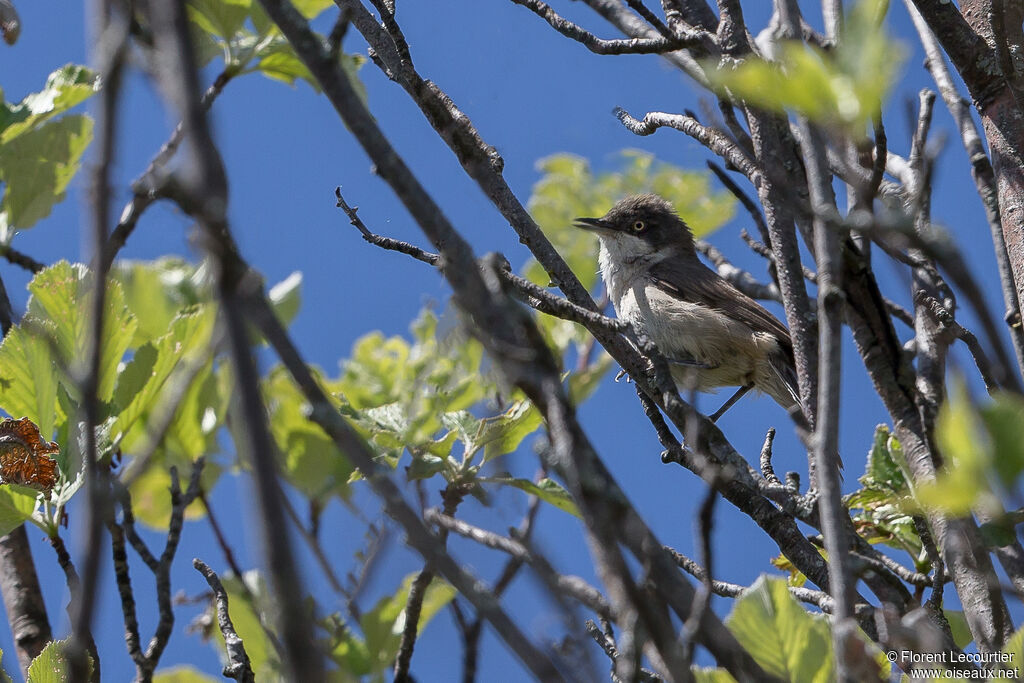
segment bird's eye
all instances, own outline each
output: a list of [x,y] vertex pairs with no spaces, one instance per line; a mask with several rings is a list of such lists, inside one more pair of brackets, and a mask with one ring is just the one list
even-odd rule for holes
[[644,230],[646,226],[644,221],[638,220],[633,223],[632,228],[635,232],[640,232]]

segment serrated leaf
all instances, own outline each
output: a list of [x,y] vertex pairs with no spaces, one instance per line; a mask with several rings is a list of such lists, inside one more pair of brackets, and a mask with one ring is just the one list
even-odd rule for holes
[[[66,683],[69,679],[70,673],[67,661],[63,653],[64,648],[69,644],[69,639],[51,641],[45,646],[38,656],[34,658],[28,669],[27,676],[27,683]],[[88,679],[92,677],[93,662],[91,656],[88,656]]]
[[873,444],[868,456],[864,474],[859,480],[865,487],[884,487],[895,492],[907,491],[907,483],[901,468],[894,459],[890,451],[892,437],[886,425],[876,426]]
[[475,450],[484,449],[483,464],[499,456],[515,451],[524,439],[538,429],[544,423],[540,412],[527,400],[523,399],[515,402],[503,415],[483,419],[481,429],[476,436],[473,445]]
[[813,615],[804,610],[790,593],[784,581],[762,576],[737,601],[725,623],[740,643],[766,672],[783,680],[811,683],[827,683],[833,679],[833,660],[830,630],[825,616]]
[[[123,438],[122,446],[129,450],[143,437],[144,429],[135,429],[140,419],[152,411],[166,384],[177,366],[187,358],[198,352],[209,342],[214,322],[213,313],[209,306],[195,306],[182,312],[171,322],[168,330],[151,345],[152,351],[140,349],[126,367],[122,374],[126,386],[117,393],[123,398],[131,397],[127,405],[122,405],[113,428],[114,439]],[[141,389],[133,388],[148,375]]]
[[22,134],[73,108],[85,100],[99,89],[99,80],[94,72],[86,67],[73,64],[67,64],[49,75],[44,89],[38,92],[29,94],[18,104],[12,105],[0,102],[0,147]]
[[[28,286],[31,295],[28,305],[28,314],[40,320],[46,320],[53,325],[53,335],[58,350],[67,362],[80,362],[87,357],[89,302],[93,285],[92,274],[82,265],[61,261],[37,274]],[[100,374],[97,395],[100,401],[109,402],[112,396],[118,372],[118,368],[135,332],[135,318],[126,307],[122,288],[119,283],[110,280],[107,284],[104,306]]]
[[112,270],[111,278],[119,282],[124,292],[127,306],[139,322],[132,343],[133,348],[155,340],[167,333],[172,320],[183,310],[209,298],[197,282],[198,276],[194,266],[177,257],[165,257],[152,261],[119,261]]
[[63,413],[59,412],[57,399],[58,381],[58,370],[52,356],[50,347],[45,341],[27,332],[19,326],[14,326],[0,344],[0,405],[11,417],[18,418],[28,416],[37,424],[44,438],[51,438],[59,418],[63,422]]
[[483,483],[493,483],[517,488],[537,497],[546,502],[580,519],[581,515],[571,496],[560,484],[548,478],[544,478],[536,482],[526,479],[515,478],[508,476],[499,476],[497,477],[483,477],[478,480]]
[[82,156],[92,139],[94,122],[86,115],[67,115],[60,119],[26,131],[0,146],[0,179],[4,184],[4,193],[0,208],[0,242],[7,244],[16,230],[27,229],[49,214],[53,206],[64,198],[65,190],[80,167]]

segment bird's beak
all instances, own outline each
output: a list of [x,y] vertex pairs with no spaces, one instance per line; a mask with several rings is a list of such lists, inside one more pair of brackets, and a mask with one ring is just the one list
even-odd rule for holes
[[573,226],[584,230],[602,232],[611,230],[610,226],[601,218],[576,218],[573,223]]

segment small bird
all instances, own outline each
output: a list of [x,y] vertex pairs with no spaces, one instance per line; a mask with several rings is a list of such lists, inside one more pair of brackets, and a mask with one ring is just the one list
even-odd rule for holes
[[657,195],[649,194],[623,198],[601,218],[577,218],[573,225],[594,232],[600,240],[599,268],[617,316],[630,322],[638,332],[647,335],[669,362],[673,378],[681,390],[709,391],[726,386],[742,387],[711,419],[716,419],[750,387],[767,394],[791,414],[802,416],[791,339],[787,329],[776,317],[698,260],[692,232],[667,201]]

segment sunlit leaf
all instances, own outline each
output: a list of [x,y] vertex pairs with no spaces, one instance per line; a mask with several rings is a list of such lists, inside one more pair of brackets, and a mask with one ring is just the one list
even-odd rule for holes
[[[67,362],[80,363],[87,357],[89,305],[93,287],[93,276],[85,266],[61,261],[37,274],[28,286],[32,296],[28,304],[28,315],[52,324],[56,347]],[[100,400],[105,402],[111,399],[117,377],[117,369],[134,335],[136,323],[134,317],[126,306],[123,290],[118,282],[108,282],[104,304],[100,377],[97,395]]]
[[196,272],[196,267],[177,257],[165,257],[152,261],[118,261],[112,270],[111,277],[121,283],[127,305],[138,321],[135,337],[132,341],[132,347],[138,347],[166,334],[172,321],[182,310],[208,299],[208,295],[201,287],[202,275]]
[[[55,640],[48,643],[30,665],[27,674],[27,683],[66,683],[70,678],[69,664],[63,653],[70,640]],[[91,656],[87,655],[88,661],[88,672],[85,679],[92,677],[93,662]]]
[[184,665],[180,665],[174,667],[157,671],[152,678],[153,683],[217,683],[223,679],[213,677],[203,673],[192,667]]
[[37,492],[26,493],[24,489],[5,486],[0,488],[0,535],[6,535],[32,517],[37,496]]
[[249,15],[249,8],[252,0],[188,0],[188,13],[191,20],[204,30],[221,38],[228,39],[232,37],[241,29]]
[[4,185],[3,199],[0,203],[0,242],[8,244],[16,230],[29,228],[49,214],[53,206],[64,198],[65,191],[79,168],[82,157],[92,138],[93,121],[85,115],[67,115],[62,118],[23,132],[7,142],[0,144],[0,180]]
[[[364,635],[366,648],[372,663],[377,667],[390,667],[397,654],[405,624],[405,608],[408,601],[409,591],[417,574],[409,574],[393,595],[384,597],[370,610],[361,616],[360,625]],[[418,624],[418,632],[422,630],[438,612],[452,600],[456,593],[455,589],[441,579],[435,577],[426,589]]]
[[41,433],[47,438],[51,437],[59,419],[63,422],[63,414],[59,412],[57,397],[58,373],[49,344],[16,325],[4,338],[0,347],[0,406],[10,416],[16,418],[28,416],[38,425]]
[[145,437],[145,427],[136,428],[140,420],[153,410],[174,370],[186,359],[192,358],[209,343],[214,323],[213,311],[207,306],[196,306],[185,310],[172,320],[166,332],[151,344],[139,350],[122,372],[116,393],[119,400],[128,402],[119,406],[120,410],[113,428],[115,438],[123,438],[122,446],[129,450]]
[[827,620],[823,615],[812,615],[802,608],[791,594],[783,581],[762,576],[738,599],[726,621],[727,626],[739,642],[768,674],[789,681],[829,683],[834,677],[831,635]]
[[348,458],[341,453],[331,438],[316,424],[308,420],[309,404],[284,367],[275,367],[262,385],[269,412],[271,431],[282,457],[284,471],[289,481],[306,495],[312,498],[320,498],[335,494],[347,497],[349,493],[347,483],[354,469]]
[[582,517],[570,494],[559,484],[553,480],[545,478],[535,482],[527,479],[515,478],[505,475],[494,477],[483,477],[478,480],[484,483],[493,483],[517,488],[537,497],[546,502],[576,517]]
[[903,57],[902,47],[888,36],[882,25],[889,0],[859,0],[845,17],[836,47],[828,51],[796,41],[778,44],[771,62],[749,56],[737,66],[708,63],[706,73],[714,87],[762,108],[778,111],[795,111],[821,124],[840,127],[855,134],[862,134],[866,123],[879,111],[882,101],[894,82]]
[[28,95],[16,104],[0,103],[0,147],[22,134],[73,108],[98,91],[99,81],[95,73],[86,67],[69,63],[50,74],[43,90]]

